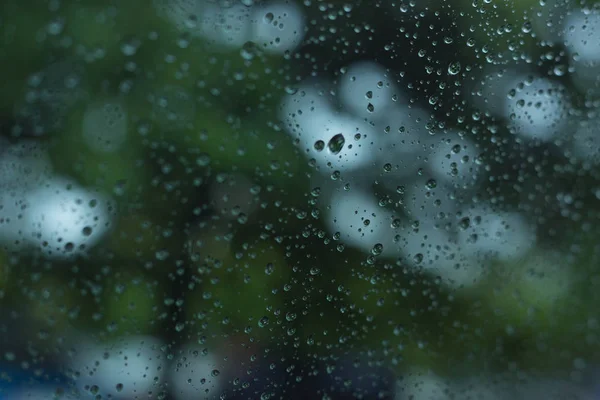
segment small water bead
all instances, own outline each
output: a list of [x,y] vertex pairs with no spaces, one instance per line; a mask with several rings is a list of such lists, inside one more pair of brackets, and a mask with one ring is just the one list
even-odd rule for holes
[[325,147],[325,142],[321,140],[317,140],[314,145],[314,149],[319,152],[323,150]]
[[464,230],[468,229],[470,226],[471,225],[470,218],[466,217],[463,217],[459,222],[459,227]]
[[274,272],[275,268],[273,264],[269,262],[265,268],[265,274],[270,275]]
[[371,251],[371,253],[375,256],[380,255],[383,251],[383,245],[380,243],[376,243],[378,244],[375,244]]
[[65,21],[61,19],[57,19],[52,21],[47,25],[47,30],[48,34],[53,35],[58,35],[63,31],[65,23]]
[[185,21],[185,26],[190,29],[195,29],[198,25],[198,19],[196,15],[192,14],[191,13]]
[[261,328],[262,328],[266,327],[269,323],[269,318],[267,316],[263,316],[258,322],[258,326]]
[[449,64],[448,69],[448,74],[451,75],[457,75],[461,70],[461,64],[458,62],[453,62]]
[[404,327],[401,325],[399,324],[395,326],[393,330],[393,334],[396,336],[400,336],[404,331]]
[[121,50],[123,54],[127,56],[131,56],[135,55],[137,51],[141,44],[142,43],[138,40],[134,38],[133,38],[123,43],[121,43]]
[[561,64],[560,65],[556,65],[553,70],[555,76],[563,76],[567,73],[568,69],[567,65]]
[[285,93],[291,95],[295,95],[298,91],[299,89],[296,87],[286,85],[284,89]]
[[286,315],[286,319],[289,323],[290,322],[294,321],[297,317],[297,315],[296,314],[292,312],[288,312]]

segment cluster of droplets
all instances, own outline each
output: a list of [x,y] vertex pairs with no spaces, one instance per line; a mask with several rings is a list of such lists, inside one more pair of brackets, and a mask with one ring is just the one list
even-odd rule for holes
[[[333,84],[321,81],[307,81],[296,91],[282,100],[281,115],[285,128],[318,171],[313,177],[313,186],[318,187],[325,218],[330,230],[342,243],[362,249],[373,257],[400,257],[405,263],[424,268],[442,276],[455,286],[475,282],[480,271],[479,264],[491,258],[510,260],[520,257],[533,247],[535,235],[524,218],[516,213],[499,211],[490,204],[481,203],[476,208],[471,204],[484,172],[478,146],[458,130],[438,129],[425,109],[413,105],[399,89],[394,74],[376,63],[362,61],[345,68]],[[448,73],[458,73],[461,65],[450,65]]]
[[274,54],[282,54],[293,49],[299,45],[303,39],[305,32],[305,23],[302,10],[291,2],[272,2],[256,5],[252,2],[247,4],[241,3],[224,5],[208,2],[199,2],[155,0],[155,8],[172,21],[181,31],[203,39],[214,46],[214,50],[225,49],[241,49],[249,43],[253,43],[266,52]]
[[543,76],[526,63],[520,62],[501,69],[497,66],[489,66],[469,93],[473,104],[492,116],[506,119],[510,128],[510,132],[520,138],[557,145],[564,150],[566,156],[588,165],[600,164],[598,153],[600,146],[590,127],[597,125],[599,120],[595,112],[588,112],[588,106],[583,109],[572,100],[573,94],[568,91],[573,88],[585,97],[586,104],[594,104],[600,96],[600,12],[595,8],[578,8],[562,0],[541,1],[539,8],[534,8],[530,14],[531,20],[526,21],[521,28],[523,33],[537,37],[548,43],[560,44],[566,49],[561,52],[548,52],[545,59],[555,61],[547,76]]
[[15,103],[14,112],[17,121],[27,121],[24,126],[17,124],[13,127],[13,134],[20,135],[24,133],[35,136],[41,136],[50,132],[54,132],[64,127],[66,118],[70,111],[75,107],[78,102],[86,99],[87,95],[85,87],[85,69],[78,63],[66,60],[48,65],[42,70],[32,75],[27,79],[27,83],[22,101]]

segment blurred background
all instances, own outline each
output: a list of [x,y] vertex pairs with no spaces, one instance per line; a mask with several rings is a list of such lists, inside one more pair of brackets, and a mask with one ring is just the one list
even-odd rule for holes
[[0,25],[0,399],[435,399],[598,399],[600,371],[600,131],[600,5],[590,1],[552,0],[339,1],[247,0],[3,0]]

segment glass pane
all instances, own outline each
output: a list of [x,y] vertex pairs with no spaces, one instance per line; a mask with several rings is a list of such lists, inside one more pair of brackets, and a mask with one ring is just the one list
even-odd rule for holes
[[596,399],[600,388],[599,240],[600,190],[600,8],[596,2],[556,0],[334,1],[297,0],[5,1],[0,16],[0,314],[0,399],[391,399],[395,400],[494,399]]

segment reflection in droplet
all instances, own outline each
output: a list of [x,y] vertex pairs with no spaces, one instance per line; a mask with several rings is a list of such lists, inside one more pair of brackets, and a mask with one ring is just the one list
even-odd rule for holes
[[93,344],[86,341],[81,341],[77,343],[78,350],[75,357],[69,360],[71,369],[77,372],[76,385],[82,392],[95,386],[92,390],[98,392],[102,389],[102,395],[117,398],[133,398],[139,394],[151,390],[152,386],[161,381],[166,366],[159,350],[162,342],[154,337],[146,336],[133,336],[120,339],[118,342],[102,345]]
[[449,64],[448,69],[448,74],[451,75],[457,75],[461,70],[461,66],[460,62],[456,61]]
[[345,143],[345,139],[343,135],[341,134],[336,134],[336,135],[332,137],[330,141],[328,143],[328,150],[333,154],[338,154],[342,149]]
[[317,140],[314,145],[314,149],[319,152],[322,151],[325,147],[325,142],[322,140]]
[[280,54],[292,50],[301,43],[305,33],[305,25],[303,11],[292,2],[275,2],[264,4],[254,10],[251,17],[252,23],[252,37],[259,47],[270,53]]

